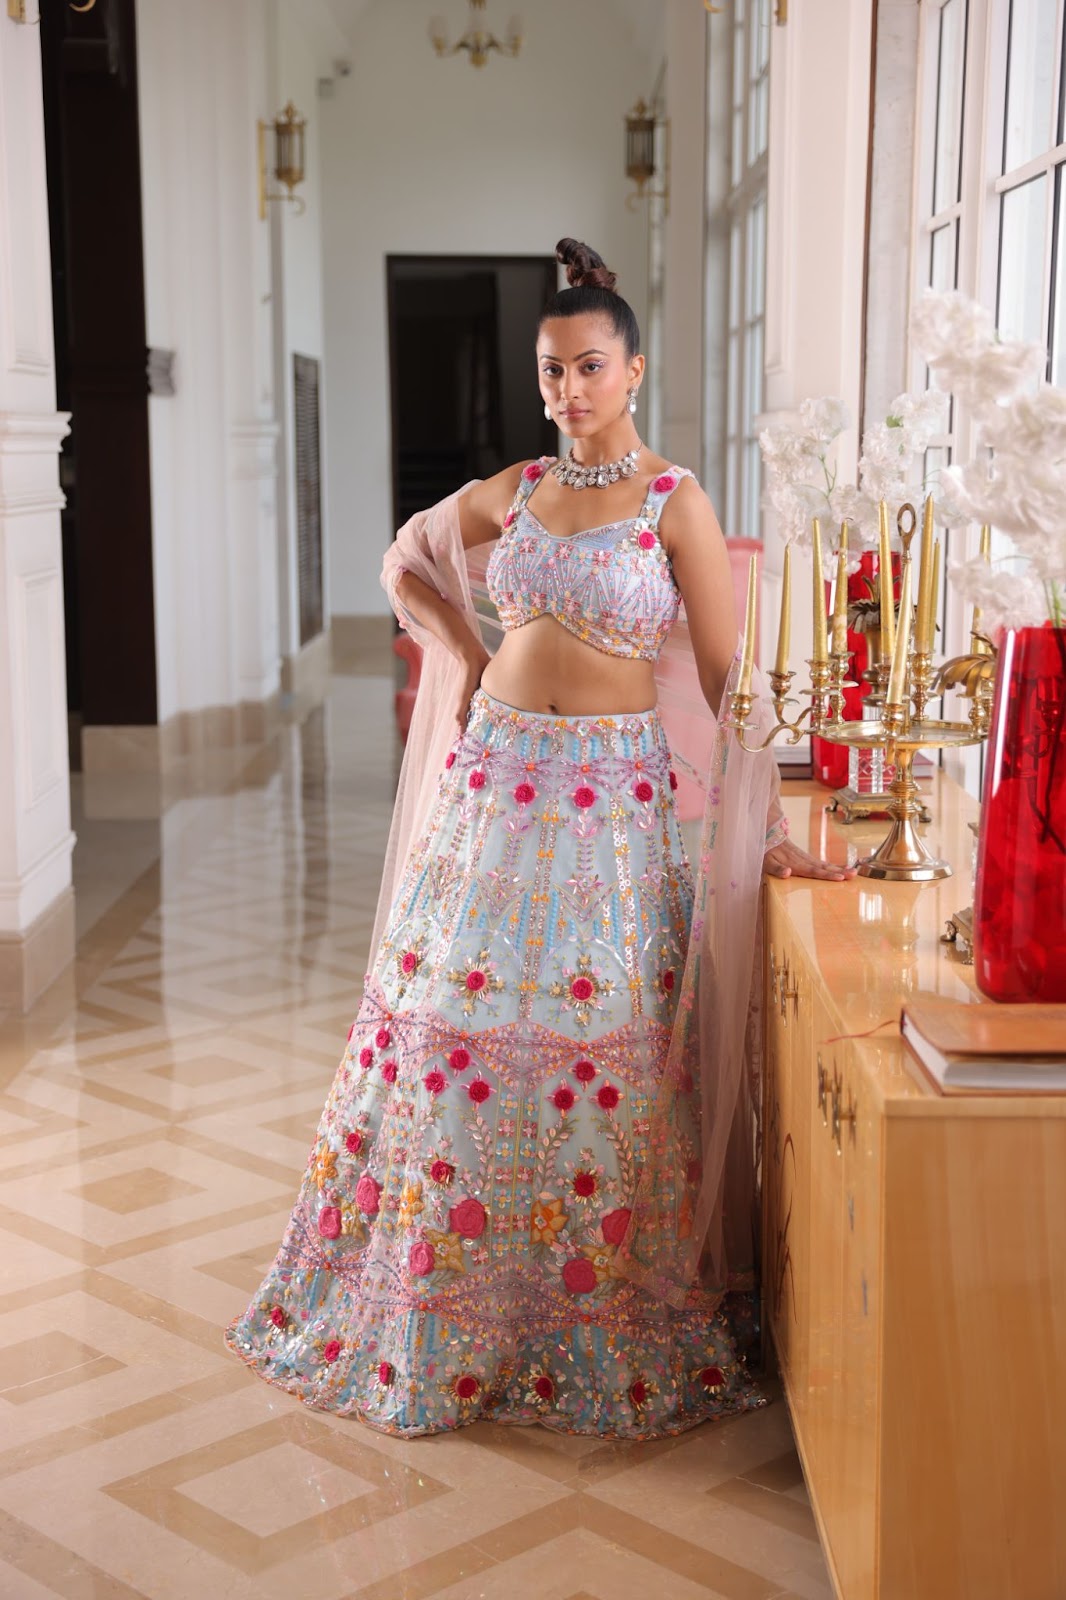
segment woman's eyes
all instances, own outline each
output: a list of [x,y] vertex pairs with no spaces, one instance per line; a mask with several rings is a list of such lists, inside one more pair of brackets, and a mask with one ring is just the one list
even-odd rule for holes
[[[601,362],[589,362],[585,363],[582,369],[585,373],[595,373],[602,369],[605,363]],[[550,366],[542,369],[543,376],[552,377],[560,376],[561,368],[554,366]]]

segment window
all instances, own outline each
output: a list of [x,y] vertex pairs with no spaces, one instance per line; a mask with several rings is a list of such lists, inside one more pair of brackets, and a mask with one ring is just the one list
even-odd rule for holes
[[725,533],[756,538],[760,529],[761,462],[756,421],[763,408],[766,217],[770,37],[772,20],[770,0],[737,0],[733,9],[731,151],[730,186],[725,202],[729,232],[729,293],[727,363]]

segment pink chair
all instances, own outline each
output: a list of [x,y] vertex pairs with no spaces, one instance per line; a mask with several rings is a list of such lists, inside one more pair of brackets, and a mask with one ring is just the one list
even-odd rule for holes
[[406,683],[395,692],[395,716],[402,740],[406,743],[420,679],[423,653],[419,645],[405,632],[400,632],[393,640],[393,652],[407,664],[408,672]]

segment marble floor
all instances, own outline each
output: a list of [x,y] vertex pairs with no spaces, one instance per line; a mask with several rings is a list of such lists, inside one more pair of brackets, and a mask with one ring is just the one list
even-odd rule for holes
[[220,1332],[258,1284],[275,1251],[358,995],[397,758],[390,734],[392,683],[378,662],[352,658],[320,704],[293,707],[268,747],[217,753],[169,779],[74,780],[79,944],[76,965],[26,1017],[0,1016],[0,1598],[9,1600],[498,1600],[827,1600],[832,1595],[783,1404],[652,1445],[616,1444],[478,1424],[457,1434],[405,1443],[314,1412],[261,1383],[224,1351]]

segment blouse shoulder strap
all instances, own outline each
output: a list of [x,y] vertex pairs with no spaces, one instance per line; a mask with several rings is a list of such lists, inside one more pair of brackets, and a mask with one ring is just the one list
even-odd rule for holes
[[657,476],[650,484],[641,516],[653,524],[657,523],[664,506],[683,478],[695,476],[690,469],[672,465],[668,471]]
[[511,509],[516,513],[524,506],[534,489],[556,459],[555,457],[546,455],[528,464],[522,471]]

